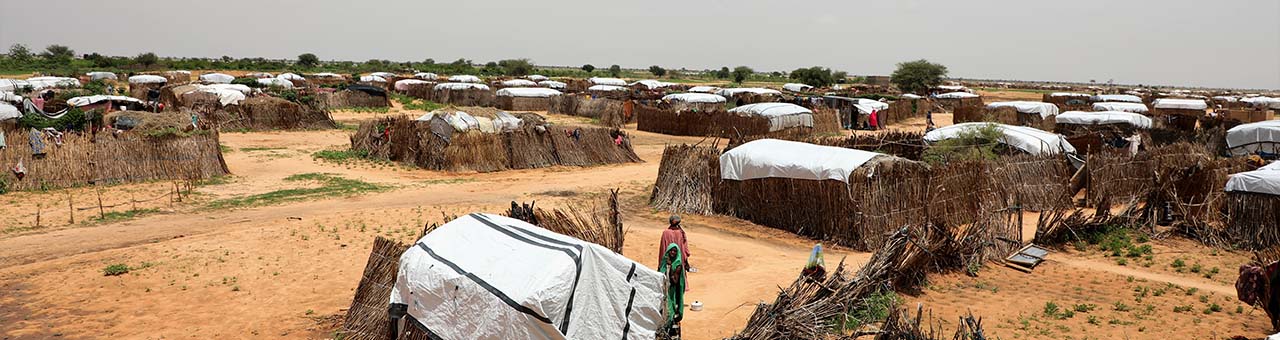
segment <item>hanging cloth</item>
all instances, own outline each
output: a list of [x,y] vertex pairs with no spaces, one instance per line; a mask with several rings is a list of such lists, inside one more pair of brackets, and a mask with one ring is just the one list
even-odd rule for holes
[[29,132],[29,141],[32,152],[32,155],[43,155],[44,153],[45,144],[43,140],[43,135],[41,131],[32,128]]

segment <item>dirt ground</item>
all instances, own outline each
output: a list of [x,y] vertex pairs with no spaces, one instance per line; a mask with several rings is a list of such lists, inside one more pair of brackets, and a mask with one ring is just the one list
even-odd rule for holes
[[[335,324],[350,303],[374,236],[380,235],[412,242],[425,224],[443,221],[445,215],[503,211],[512,200],[535,201],[544,208],[597,197],[610,188],[620,188],[627,238],[623,254],[647,266],[656,266],[657,242],[668,213],[646,207],[664,144],[701,142],[702,138],[674,137],[635,131],[633,124],[628,130],[643,163],[584,168],[560,167],[492,173],[447,174],[367,161],[339,164],[311,158],[312,152],[346,147],[349,130],[287,132],[223,133],[221,139],[233,177],[194,186],[175,202],[174,183],[158,182],[0,195],[0,229],[0,332],[5,339],[82,338],[275,338],[320,339],[332,337]],[[1148,339],[1215,338],[1238,334],[1256,338],[1267,333],[1266,314],[1235,302],[1233,283],[1236,268],[1249,257],[1245,254],[1211,250],[1187,240],[1152,240],[1154,256],[1123,265],[1095,250],[1053,252],[1048,262],[1029,275],[992,264],[973,277],[962,274],[935,275],[921,291],[902,295],[910,307],[920,303],[946,328],[967,311],[984,318],[989,334],[1007,339],[1112,338]],[[692,252],[689,301],[702,301],[706,309],[685,314],[686,339],[722,339],[740,329],[758,302],[773,300],[778,289],[794,280],[815,241],[724,216],[684,216]],[[210,209],[208,202],[304,186],[284,179],[302,173],[328,173],[390,187],[387,191],[239,208]],[[829,247],[827,259],[861,265],[870,254]],[[377,114],[338,112],[335,118],[351,125]],[[1073,317],[1043,313],[1050,302],[1064,310],[1084,305]],[[104,276],[105,267],[122,263],[131,269],[124,275]],[[905,122],[903,129],[923,129],[923,120]],[[554,116],[552,121],[581,122],[581,118]],[[934,115],[939,125],[949,124],[949,115]],[[1170,265],[1177,258],[1188,264],[1180,270]],[[98,210],[99,191],[109,207]],[[414,114],[396,107],[387,114]],[[1200,264],[1200,272],[1190,272],[1192,263]],[[1210,267],[1221,271],[1206,279]]]

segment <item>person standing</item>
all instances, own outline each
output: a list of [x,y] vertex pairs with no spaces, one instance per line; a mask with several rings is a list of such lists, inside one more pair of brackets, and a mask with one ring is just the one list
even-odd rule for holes
[[664,251],[660,252],[661,258],[659,265],[659,272],[665,274],[668,279],[663,311],[666,318],[665,330],[671,338],[679,338],[680,332],[680,325],[683,315],[683,299],[686,288],[686,267],[682,260],[680,246],[676,243],[667,243]]
[[690,254],[688,247],[686,234],[680,224],[682,219],[679,215],[670,215],[668,228],[663,231],[659,245],[659,263],[662,263],[666,250],[668,244],[676,244],[680,250],[682,261],[686,271],[690,270],[690,264],[689,260]]

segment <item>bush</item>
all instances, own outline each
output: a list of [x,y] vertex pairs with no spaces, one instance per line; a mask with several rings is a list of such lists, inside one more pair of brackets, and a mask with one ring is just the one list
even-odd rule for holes
[[113,264],[108,266],[103,269],[104,276],[116,276],[128,273],[130,269],[127,265],[123,264]]
[[978,128],[965,130],[959,133],[956,138],[947,139],[934,143],[924,151],[921,157],[925,161],[932,164],[940,164],[948,161],[959,160],[994,160],[1003,152],[1004,147],[999,142],[1003,135],[995,124],[987,124]]
[[829,68],[815,66],[808,68],[801,68],[791,71],[790,78],[805,84],[817,87],[825,87],[834,83],[835,79],[832,72]]
[[754,70],[749,67],[745,66],[739,66],[734,68],[732,72],[732,76],[735,83],[741,83],[747,79],[753,74],[754,74]]
[[[39,130],[46,128],[54,128],[60,131],[83,130],[90,121],[89,117],[83,111],[78,108],[70,108],[67,113],[60,117],[55,119],[50,119],[37,113],[26,114],[19,120],[19,124],[22,126]],[[102,117],[96,117],[99,122]]]

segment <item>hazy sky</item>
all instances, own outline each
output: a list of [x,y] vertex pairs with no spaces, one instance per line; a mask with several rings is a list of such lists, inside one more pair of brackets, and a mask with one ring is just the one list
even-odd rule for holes
[[217,0],[213,1],[55,0],[47,1],[6,1],[0,14],[0,45],[23,43],[37,50],[50,43],[69,45],[78,52],[131,56],[147,50],[165,56],[292,58],[307,51],[324,59],[420,61],[430,57],[442,63],[464,57],[479,62],[509,58],[529,58],[541,65],[618,64],[632,69],[658,65],[674,69],[747,65],[759,70],[787,70],[819,64],[855,74],[889,74],[897,62],[924,58],[947,65],[954,77],[1105,82],[1280,89],[1280,0],[1173,0],[1151,1],[1093,0],[1049,1],[1004,0],[790,1],[697,0],[599,1],[445,1]]

